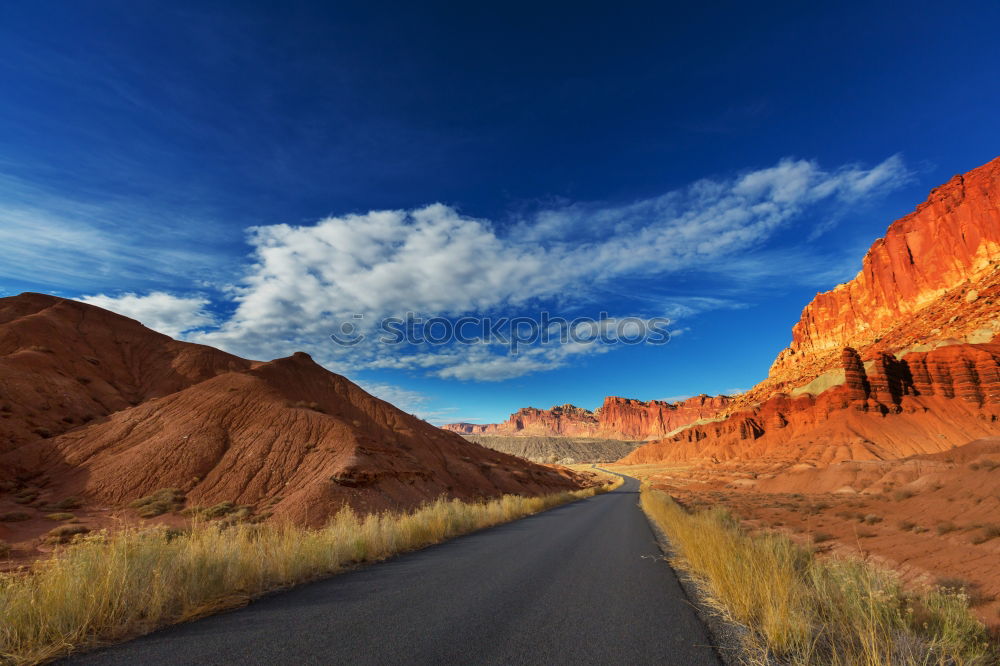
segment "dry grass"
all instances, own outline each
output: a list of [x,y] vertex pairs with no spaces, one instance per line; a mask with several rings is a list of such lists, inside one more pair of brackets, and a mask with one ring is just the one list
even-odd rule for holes
[[747,534],[730,514],[719,508],[690,514],[664,493],[644,487],[641,497],[643,510],[665,530],[677,552],[675,565],[693,575],[702,586],[710,603],[732,620],[749,628],[745,641],[750,663],[764,664],[776,658],[782,663],[847,665],[918,664],[991,664],[998,657],[983,628],[969,613],[966,594],[935,586],[919,593],[906,593],[894,574],[861,561],[841,559],[818,559],[807,549],[779,534]]
[[322,529],[305,529],[286,524],[237,524],[222,528],[216,523],[195,521],[187,532],[162,528],[131,528],[82,536],[46,560],[36,562],[27,574],[0,574],[0,662],[35,663],[92,646],[122,640],[170,624],[238,606],[266,592],[331,575],[354,563],[375,561],[485,527],[506,522],[607,490],[607,486],[538,497],[506,496],[495,500],[474,502],[441,499],[409,513],[360,516],[349,509],[342,510]]

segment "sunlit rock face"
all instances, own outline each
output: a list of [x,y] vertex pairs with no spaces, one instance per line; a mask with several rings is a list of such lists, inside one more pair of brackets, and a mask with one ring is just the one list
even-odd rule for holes
[[814,298],[793,328],[792,344],[778,355],[766,380],[719,409],[716,417],[634,450],[624,461],[631,463],[699,460],[717,463],[725,460],[828,463],[846,460],[888,459],[949,449],[977,438],[1000,435],[1000,344],[993,342],[1000,325],[1000,157],[933,190],[927,201],[889,227],[885,237],[875,241],[863,260],[862,270],[854,279]]

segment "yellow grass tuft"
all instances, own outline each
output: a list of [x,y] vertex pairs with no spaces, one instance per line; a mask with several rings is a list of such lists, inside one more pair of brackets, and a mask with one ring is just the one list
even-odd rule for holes
[[748,534],[726,510],[719,508],[689,513],[664,493],[644,486],[641,493],[641,508],[664,530],[676,551],[675,566],[693,575],[705,591],[708,602],[730,619],[749,628],[745,641],[750,663],[765,664],[776,657],[783,663],[880,666],[884,664],[918,665],[943,664],[967,665],[996,663],[998,655],[989,643],[984,627],[970,615],[964,594],[936,587],[917,593],[905,592],[895,574],[865,562],[845,559],[816,559],[810,551],[779,534]]
[[263,593],[331,575],[354,563],[376,561],[401,552],[427,546],[461,534],[519,518],[608,490],[608,485],[538,497],[507,495],[494,500],[466,502],[442,498],[408,513],[385,513],[362,516],[345,507],[322,529],[304,529],[286,523],[239,524],[220,529],[218,525],[196,520],[188,530],[157,528],[132,528],[84,536],[45,560],[36,562],[27,574],[0,574],[0,660],[21,664],[36,663],[91,646],[123,640],[168,625],[244,604]]

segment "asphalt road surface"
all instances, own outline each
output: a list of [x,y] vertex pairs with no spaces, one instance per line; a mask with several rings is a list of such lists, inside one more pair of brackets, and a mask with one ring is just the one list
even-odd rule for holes
[[660,552],[646,518],[637,505],[638,483],[628,478],[618,490],[564,506],[258,600],[245,608],[169,628],[112,648],[73,658],[71,663],[124,665],[153,664],[670,664],[689,666],[719,664],[706,630]]

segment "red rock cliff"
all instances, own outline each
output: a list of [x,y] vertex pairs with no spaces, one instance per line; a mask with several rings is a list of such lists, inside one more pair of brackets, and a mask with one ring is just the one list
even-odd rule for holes
[[[932,190],[927,200],[888,228],[885,237],[875,241],[864,258],[861,270],[854,279],[814,298],[806,307],[794,328],[791,345],[775,360],[770,377],[773,382],[797,379],[810,371],[810,362],[820,359],[832,368],[837,352],[846,345],[861,349],[895,336],[899,344],[922,341],[929,337],[966,337],[985,325],[997,314],[991,303],[976,303],[981,295],[976,283],[992,277],[1000,257],[1000,157]],[[935,326],[920,326],[921,315],[957,289],[953,313]]]
[[446,430],[467,434],[480,434],[591,437],[631,440],[639,440],[661,437],[679,428],[705,418],[710,418],[730,403],[730,397],[699,395],[680,402],[652,401],[647,402],[614,396],[606,397],[603,405],[594,412],[571,405],[558,406],[545,410],[529,407],[518,410],[504,423],[483,425],[464,423],[443,425]]
[[933,190],[915,212],[893,223],[864,256],[862,271],[850,281],[815,297],[794,327],[792,344],[778,356],[766,380],[735,399],[713,422],[694,425],[675,435],[635,450],[625,462],[644,463],[665,460],[762,460],[826,462],[848,459],[889,458],[943,450],[981,436],[1000,435],[1000,344],[993,342],[1000,325],[1000,157]]

